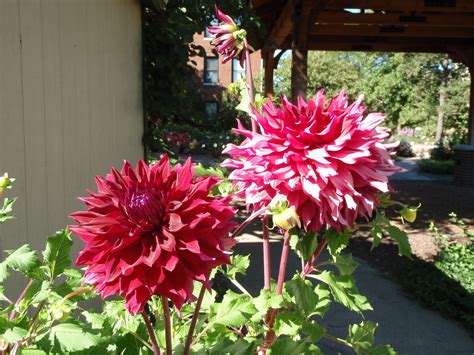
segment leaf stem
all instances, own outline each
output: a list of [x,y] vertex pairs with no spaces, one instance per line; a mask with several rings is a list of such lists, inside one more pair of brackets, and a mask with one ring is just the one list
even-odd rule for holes
[[252,297],[250,293],[246,290],[244,286],[234,278],[231,278],[230,281],[244,294],[248,296]]
[[141,311],[143,312],[141,313],[148,331],[152,345],[152,347],[154,355],[161,355],[161,353],[157,343],[156,336],[153,328],[148,316],[145,311]]
[[348,342],[345,340],[329,334],[324,334],[323,337],[334,342],[341,344],[348,347],[353,348],[353,345]]
[[[250,108],[251,112],[254,106],[255,102],[254,83],[252,70],[251,65],[250,53],[250,49],[246,38],[244,38],[243,43],[244,48],[243,48],[245,56],[246,68],[247,79],[249,87],[249,94]],[[255,119],[251,117],[252,130],[253,132],[257,132],[258,130],[257,123]]]
[[303,278],[305,277],[314,270],[314,264],[324,249],[327,243],[327,240],[326,235],[324,235],[315,251],[308,262],[307,262],[305,267],[301,275]]
[[172,337],[171,322],[169,306],[168,299],[162,295],[161,299],[162,299],[164,317],[165,325],[166,347],[166,353],[167,355],[171,355],[172,353]]
[[9,315],[9,321],[11,321],[15,318],[16,314],[16,308],[23,299],[28,291],[31,287],[33,284],[34,280],[31,279],[26,286],[19,296],[15,303],[15,307],[11,312]]
[[191,322],[186,340],[183,354],[188,355],[189,353],[192,342],[192,339],[199,314],[203,299],[206,289],[204,285],[202,285],[195,308]]
[[262,220],[263,243],[263,251],[264,273],[264,289],[270,289],[271,283],[271,270],[270,247],[269,233],[268,224],[268,216],[264,216]]

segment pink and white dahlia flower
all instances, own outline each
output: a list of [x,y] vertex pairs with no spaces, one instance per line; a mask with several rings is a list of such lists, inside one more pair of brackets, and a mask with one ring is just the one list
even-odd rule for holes
[[219,179],[212,177],[194,179],[194,169],[189,159],[183,166],[177,165],[171,169],[167,156],[151,167],[141,160],[135,169],[126,161],[120,172],[114,169],[104,178],[96,176],[97,193],[89,192],[90,196],[82,199],[88,210],[74,213],[70,216],[78,223],[69,228],[87,244],[77,259],[76,264],[87,266],[85,273],[85,283],[94,285],[103,298],[117,294],[125,297],[127,310],[133,314],[140,312],[153,294],[164,296],[172,300],[179,310],[185,301],[192,300],[193,281],[197,280],[209,287],[208,277],[211,269],[222,264],[230,264],[229,251],[235,241],[227,236],[236,223],[230,221],[235,212],[228,204],[228,199],[209,197],[209,192]]
[[216,36],[211,43],[216,49],[218,53],[222,55],[222,63],[225,63],[233,58],[238,58],[242,66],[244,61],[243,42],[246,36],[246,31],[239,28],[235,22],[231,17],[220,10],[217,6],[215,6],[216,18],[220,21],[218,25],[208,27],[208,32]]
[[349,105],[347,96],[342,92],[327,102],[324,94],[321,90],[315,97],[307,102],[300,98],[296,107],[285,98],[278,109],[271,101],[263,106],[263,114],[255,113],[261,133],[251,132],[240,125],[235,131],[247,137],[240,145],[229,144],[224,151],[232,157],[224,162],[222,166],[234,169],[229,177],[238,188],[242,197],[258,211],[276,201],[286,199],[289,206],[295,207],[305,229],[309,231],[318,232],[324,227],[340,230],[353,226],[358,216],[369,217],[379,202],[376,193],[389,191],[388,177],[398,170],[393,163],[388,150],[397,146],[382,143],[389,136],[388,129],[379,127],[385,116],[380,113],[371,113],[364,117],[365,106],[361,106],[362,96],[355,102]]

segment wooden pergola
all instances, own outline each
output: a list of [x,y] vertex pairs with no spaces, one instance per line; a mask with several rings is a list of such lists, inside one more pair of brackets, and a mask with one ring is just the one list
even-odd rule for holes
[[[307,85],[307,50],[361,51],[376,52],[417,52],[448,53],[453,60],[465,63],[474,79],[474,0],[251,0],[250,3],[267,28],[269,36],[261,41],[265,66],[265,91],[267,95],[273,94],[273,72],[280,57],[274,55],[277,49],[292,49],[292,97],[305,96]],[[474,80],[471,81],[471,86],[468,130],[469,144],[474,145]]]

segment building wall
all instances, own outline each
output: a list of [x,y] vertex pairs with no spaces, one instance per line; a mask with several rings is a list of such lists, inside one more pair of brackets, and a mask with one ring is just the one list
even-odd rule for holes
[[[85,195],[86,189],[94,187],[93,176],[104,173],[113,165],[119,167],[125,159],[136,161],[144,155],[141,140],[143,128],[141,62],[141,16],[139,0],[0,0],[0,174],[6,171],[16,179],[13,190],[7,190],[7,196],[17,196],[18,200],[14,207],[15,220],[0,226],[0,251],[17,248],[26,242],[38,249],[45,245],[45,237],[72,222],[67,217],[69,213],[83,207],[76,197]],[[80,243],[76,243],[76,251]]]
[[[215,101],[220,102],[222,93],[226,88],[226,87],[232,83],[232,61],[222,64],[219,57],[219,85],[205,84],[203,82],[204,93],[206,100]],[[212,38],[205,38],[204,32],[194,34],[194,44],[203,46],[206,52],[206,55],[211,57],[216,55],[213,52],[213,47],[211,43]],[[262,69],[262,59],[260,50],[255,52],[251,53],[251,65],[254,75]],[[196,69],[202,81],[204,76],[204,64],[205,58],[200,57],[192,58],[196,63]]]

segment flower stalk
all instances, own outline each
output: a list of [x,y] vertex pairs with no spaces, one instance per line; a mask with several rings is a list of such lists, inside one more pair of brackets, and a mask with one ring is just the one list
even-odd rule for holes
[[[252,112],[254,108],[255,104],[255,93],[253,75],[251,64],[250,53],[250,48],[248,42],[246,38],[244,38],[243,43],[243,47],[245,58],[245,66],[248,84],[249,91],[250,111]],[[256,119],[253,117],[251,117],[252,131],[257,133],[258,129]]]
[[205,294],[206,288],[202,285],[194,311],[193,315],[186,340],[184,349],[183,353],[184,355],[188,355],[189,353],[193,338],[193,336],[195,328],[198,318],[203,299]]
[[150,340],[152,344],[152,347],[154,355],[161,355],[161,354],[157,341],[155,333],[149,318],[145,311],[141,312],[143,318],[150,337]]
[[270,289],[271,283],[271,269],[270,246],[269,234],[268,223],[268,216],[264,216],[262,220],[263,240],[263,251],[264,273],[264,289]]
[[166,353],[167,355],[171,355],[172,353],[172,339],[171,320],[170,315],[169,304],[168,300],[166,297],[162,296],[161,298],[163,307],[163,310],[165,325],[166,349]]

